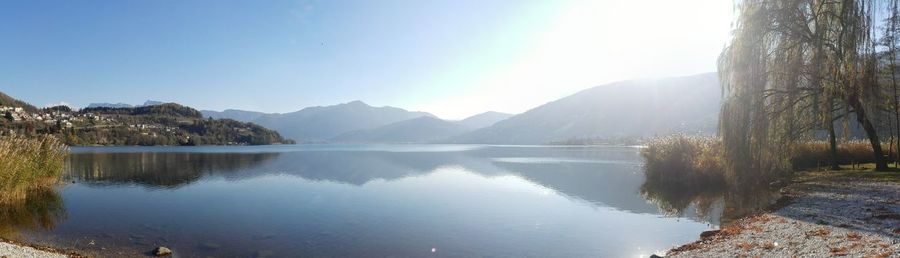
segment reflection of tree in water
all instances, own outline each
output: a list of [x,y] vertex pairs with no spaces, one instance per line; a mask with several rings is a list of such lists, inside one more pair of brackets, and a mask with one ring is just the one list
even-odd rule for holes
[[31,231],[44,229],[49,230],[54,229],[58,220],[66,218],[66,212],[63,200],[56,190],[52,189],[40,189],[27,192],[26,200],[8,203],[0,203],[0,237],[11,239],[16,239],[20,238],[20,233],[26,230]]
[[640,188],[641,195],[646,199],[656,204],[663,213],[670,216],[689,217],[714,224],[727,225],[736,220],[765,208],[778,199],[777,192],[771,190],[766,185],[744,184],[734,188],[728,188],[720,186],[696,187],[677,187],[661,182],[656,182],[648,178]]
[[640,186],[640,194],[646,199],[657,205],[661,212],[668,216],[686,217],[688,212],[693,212],[692,216],[696,219],[716,224],[716,208],[723,200],[723,189],[709,188],[690,188],[672,187],[663,183],[653,182],[650,179]]
[[130,183],[158,187],[173,188],[188,184],[201,178],[205,175],[226,174],[255,167],[278,156],[278,153],[175,153],[150,152],[146,153],[80,153],[69,155],[67,176],[84,182],[88,184],[126,184]]

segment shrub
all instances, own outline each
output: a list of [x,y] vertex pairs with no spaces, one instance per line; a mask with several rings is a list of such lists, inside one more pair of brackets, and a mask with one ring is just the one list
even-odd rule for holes
[[9,202],[24,199],[29,191],[37,189],[51,187],[58,182],[63,170],[67,147],[55,138],[51,136],[37,136],[32,138],[16,135],[0,137],[0,202]]

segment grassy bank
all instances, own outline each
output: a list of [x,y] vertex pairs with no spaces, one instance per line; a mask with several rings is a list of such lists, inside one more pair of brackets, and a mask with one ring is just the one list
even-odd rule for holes
[[50,187],[57,184],[63,171],[64,161],[69,149],[53,136],[45,136],[27,137],[15,135],[0,137],[0,186],[0,203],[13,202],[25,199],[30,191]]
[[[651,140],[641,154],[645,160],[645,174],[648,182],[659,182],[671,187],[721,187],[731,184],[740,184],[740,182],[727,182],[722,155],[724,151],[721,142],[715,138],[675,135]],[[830,166],[831,155],[828,143],[823,141],[811,141],[794,144],[790,149],[789,160],[794,171],[811,170]],[[837,162],[845,169],[860,168],[861,164],[874,162],[872,149],[868,142],[860,141],[850,141],[837,145]],[[883,148],[888,150],[889,144],[884,144]]]

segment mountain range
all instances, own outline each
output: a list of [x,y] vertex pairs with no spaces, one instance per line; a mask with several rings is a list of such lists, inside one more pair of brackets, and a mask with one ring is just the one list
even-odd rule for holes
[[461,143],[518,144],[540,144],[579,138],[603,138],[607,139],[648,137],[674,133],[715,134],[721,99],[721,91],[715,72],[691,76],[649,80],[624,81],[590,88],[564,98],[551,102],[497,123],[491,126],[446,139],[446,142]]
[[139,107],[159,105],[165,104],[165,102],[151,100],[147,100],[144,104],[138,105],[133,105],[125,103],[91,103],[85,108],[128,108]]
[[[301,142],[432,143],[525,144],[543,144],[555,142],[575,142],[579,139],[636,139],[674,133],[715,134],[721,98],[721,92],[715,72],[697,75],[662,79],[624,81],[593,87],[516,115],[493,112],[487,112],[457,121],[444,120],[426,112],[410,111],[395,107],[373,107],[359,100],[336,105],[309,107],[291,113],[266,113],[231,109],[223,111],[200,110],[203,117],[218,119],[228,119],[256,124],[276,131],[286,138]],[[158,101],[148,101],[141,105],[94,103],[85,109],[106,108],[127,108],[158,105]],[[0,106],[24,106],[31,110],[35,107],[0,93]]]
[[623,81],[594,87],[532,109],[522,114],[514,115],[495,112],[486,112],[458,121],[446,121],[426,112],[415,112],[393,107],[373,107],[360,101],[356,101],[332,106],[312,107],[286,114],[271,114],[242,110],[202,111],[204,116],[215,118],[226,118],[259,124],[273,129],[290,138],[303,142],[422,142],[445,143],[522,144],[539,144],[576,139],[598,139],[642,138],[673,133],[708,134],[715,133],[721,99],[721,93],[716,73],[650,80]]
[[204,116],[217,119],[224,118],[259,124],[277,131],[289,138],[302,142],[433,142],[491,125],[513,115],[496,112],[486,112],[458,121],[449,121],[440,119],[430,113],[410,111],[394,107],[374,107],[360,101],[346,103],[330,106],[309,107],[295,112],[280,114],[229,109],[221,112],[206,110],[202,111]]
[[361,130],[372,129],[397,122],[425,116],[433,117],[433,115],[425,112],[415,112],[393,107],[374,107],[360,101],[351,102],[330,106],[309,107],[298,111],[289,113],[263,113],[235,110],[229,110],[224,112],[208,111],[202,111],[205,116],[215,118],[227,118],[240,121],[256,123],[280,132],[285,136],[300,142],[312,142],[325,141],[347,132]]

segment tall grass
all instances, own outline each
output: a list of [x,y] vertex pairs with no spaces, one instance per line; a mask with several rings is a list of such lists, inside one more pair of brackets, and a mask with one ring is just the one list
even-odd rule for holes
[[714,138],[674,135],[651,140],[641,153],[645,160],[645,174],[647,182],[659,182],[659,187],[689,188],[694,187],[725,186],[724,165],[721,153],[722,149],[721,142]]
[[[715,138],[699,137],[680,135],[674,135],[651,140],[641,154],[645,160],[645,171],[646,181],[653,187],[697,188],[722,187],[730,185],[743,184],[740,182],[733,182],[726,177],[722,155],[723,151],[721,141]],[[794,144],[790,150],[788,158],[794,170],[815,169],[829,166],[831,160],[830,147],[828,143],[823,141],[808,141]],[[868,163],[874,162],[873,151],[868,141],[849,141],[837,145],[837,161],[841,165]],[[881,146],[887,150],[891,146],[888,142]],[[889,156],[889,162],[895,159]],[[776,179],[768,178],[762,181]]]
[[[809,142],[795,144],[791,150],[791,162],[794,169],[809,169],[830,166],[830,147],[828,143],[824,141],[811,141]],[[838,164],[845,165],[865,163],[874,163],[874,152],[869,141],[855,140],[839,144],[836,149]],[[892,149],[890,143],[882,143],[882,149],[889,153]],[[886,158],[889,162],[897,160],[894,153]]]
[[18,135],[0,137],[0,203],[7,202],[12,202],[25,199],[29,191],[50,187],[58,183],[62,173],[65,159],[69,149],[53,136],[43,136],[27,137]]

